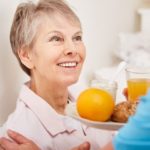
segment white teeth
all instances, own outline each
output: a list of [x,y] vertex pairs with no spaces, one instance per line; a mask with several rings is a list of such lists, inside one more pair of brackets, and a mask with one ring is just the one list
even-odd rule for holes
[[60,63],[59,66],[66,67],[76,67],[77,66],[77,62],[68,62],[66,63]]

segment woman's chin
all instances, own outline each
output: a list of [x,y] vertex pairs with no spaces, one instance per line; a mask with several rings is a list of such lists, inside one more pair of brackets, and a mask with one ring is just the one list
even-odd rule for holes
[[69,86],[73,84],[77,83],[78,79],[77,77],[76,79],[74,79],[66,81],[67,86]]

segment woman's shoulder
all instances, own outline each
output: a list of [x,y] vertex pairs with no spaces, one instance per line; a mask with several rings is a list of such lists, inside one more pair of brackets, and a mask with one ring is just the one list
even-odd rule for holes
[[[44,128],[42,124],[32,110],[28,109],[28,108],[24,103],[20,102],[16,104],[18,105],[17,106],[15,110],[12,114],[10,114],[7,120],[0,129],[0,137],[5,136],[3,137],[7,137],[7,130],[10,129],[15,131],[23,135],[28,138],[33,140],[35,142],[41,147],[43,147],[43,145],[49,145],[47,144],[50,143],[50,139],[48,137],[47,140],[44,140],[48,135]],[[41,140],[41,137],[43,137],[43,140]],[[49,142],[48,143],[48,138],[49,140]]]
[[[34,114],[31,110],[26,107],[24,103],[20,102],[17,102],[17,104],[16,108],[13,113],[10,114],[0,130],[3,130],[1,129],[8,131],[6,130],[10,129],[18,131],[27,132],[31,132],[32,134],[32,131],[36,129],[38,130],[38,125],[40,125],[40,124],[37,117]],[[35,129],[35,125],[36,123],[36,127]]]

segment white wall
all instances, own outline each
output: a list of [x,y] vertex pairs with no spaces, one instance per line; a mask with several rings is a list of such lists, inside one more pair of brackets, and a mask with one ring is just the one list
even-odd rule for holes
[[[139,25],[139,18],[136,12],[137,8],[146,7],[149,5],[149,1],[145,0],[68,0],[69,2],[74,8],[80,18],[83,25],[84,34],[84,38],[87,49],[87,61],[86,61],[83,73],[86,79],[89,79],[93,71],[101,67],[116,65],[114,64],[118,62],[114,56],[114,51],[117,47],[117,36],[119,32],[132,32],[138,29]],[[0,123],[3,123],[6,119],[9,113],[12,112],[15,107],[15,103],[18,92],[23,81],[25,81],[26,77],[19,67],[17,62],[11,51],[9,40],[9,32],[14,12],[17,5],[21,0],[1,0],[0,3]]]

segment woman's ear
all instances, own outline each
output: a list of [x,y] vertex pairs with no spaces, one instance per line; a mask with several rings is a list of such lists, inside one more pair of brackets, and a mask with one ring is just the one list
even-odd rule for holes
[[34,65],[33,64],[31,54],[31,50],[30,50],[27,48],[23,48],[18,51],[18,55],[20,59],[20,60],[22,63],[23,64],[27,67],[27,68],[32,69]]

